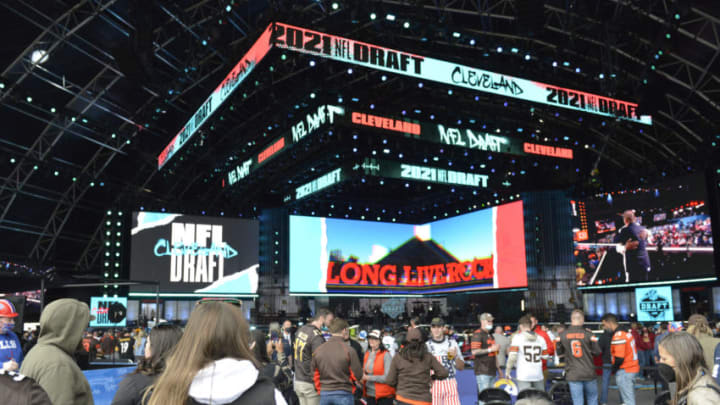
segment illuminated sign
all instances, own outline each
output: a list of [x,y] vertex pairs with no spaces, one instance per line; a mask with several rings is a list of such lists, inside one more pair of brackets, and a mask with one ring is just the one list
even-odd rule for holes
[[375,127],[398,132],[407,133],[415,135],[421,135],[421,128],[419,124],[402,120],[397,120],[390,118],[383,117],[357,112],[353,112],[351,115],[352,123],[371,127]]
[[173,157],[197,131],[201,126],[221,105],[245,79],[265,56],[271,48],[270,42],[271,24],[267,27],[259,38],[219,85],[166,147],[158,157],[158,169],[162,168],[168,160]]
[[635,288],[635,299],[637,306],[638,321],[647,322],[674,321],[674,315],[672,289],[668,286],[663,287]]
[[489,176],[484,174],[470,173],[425,166],[407,164],[394,161],[379,160],[370,158],[366,158],[362,164],[358,163],[353,166],[353,171],[358,171],[362,170],[365,174],[376,176],[406,180],[412,180],[428,182],[439,184],[479,187],[487,188]]
[[464,132],[456,128],[446,128],[442,125],[437,125],[437,129],[439,137],[439,142],[445,144],[492,152],[504,152],[503,145],[507,145],[510,143],[508,138],[487,133],[483,133],[475,132],[468,128]]
[[171,232],[171,241],[160,239],[156,243],[154,249],[154,255],[158,257],[163,256],[171,256],[170,282],[213,282],[216,278],[220,281],[224,276],[224,260],[237,256],[238,252],[222,240],[223,226],[217,225],[186,223],[172,223]]
[[338,168],[297,188],[296,191],[295,199],[298,200],[316,192],[341,182],[343,178],[342,168]]
[[228,180],[230,186],[234,185],[238,181],[246,177],[250,172],[250,168],[253,162],[253,159],[249,159],[232,169],[228,174]]
[[317,112],[309,114],[307,114],[306,119],[295,124],[292,128],[292,142],[295,143],[320,128],[320,126],[326,123],[334,124],[335,115],[344,115],[344,108],[338,106],[328,105],[323,105],[318,108]]
[[458,185],[487,188],[488,176],[480,174],[462,172],[437,168],[431,167],[406,164],[400,164],[400,178],[405,179],[409,179],[443,184]]
[[258,164],[261,163],[285,147],[285,138],[281,138],[274,143],[269,147],[259,154],[257,160]]
[[245,161],[242,164],[230,169],[227,174],[227,182],[231,186],[248,176],[252,172],[268,161],[277,156],[279,152],[288,148],[308,136],[313,134],[324,125],[329,124],[335,124],[338,118],[345,115],[345,108],[340,106],[332,105],[321,105],[313,112],[307,114],[305,118],[295,123],[288,132],[272,141],[268,146],[259,153],[255,159],[252,158]]
[[573,160],[573,150],[568,148],[555,147],[553,146],[535,144],[527,142],[523,144],[523,149],[526,153],[547,156]]
[[126,326],[127,305],[127,297],[91,297],[90,308],[91,315],[95,316],[95,319],[90,321],[89,327],[122,327]]
[[637,116],[637,104],[585,92],[555,86],[427,57],[369,44],[342,37],[277,22],[273,27],[272,44],[280,48],[293,50],[326,58],[418,78],[537,103],[555,106],[598,115],[615,117],[648,125],[652,124],[651,116]]

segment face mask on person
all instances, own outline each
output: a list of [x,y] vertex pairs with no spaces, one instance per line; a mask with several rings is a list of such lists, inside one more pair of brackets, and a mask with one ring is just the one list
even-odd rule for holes
[[5,323],[0,330],[1,335],[2,334],[6,334],[13,330],[15,326],[15,324],[13,323]]
[[663,363],[659,363],[658,366],[658,372],[660,375],[666,382],[670,383],[675,382],[675,373],[673,368],[668,365]]
[[484,327],[487,331],[491,331],[493,329],[493,325],[487,325]]

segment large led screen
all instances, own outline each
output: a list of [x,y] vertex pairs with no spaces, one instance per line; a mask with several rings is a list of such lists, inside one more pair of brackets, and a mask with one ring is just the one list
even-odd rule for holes
[[666,182],[661,185],[598,195],[586,201],[587,215],[590,226],[588,240],[575,244],[576,278],[577,286],[636,285],[651,282],[686,282],[690,280],[711,280],[715,278],[712,226],[707,203],[707,189],[703,178],[697,175]]
[[416,225],[300,216],[290,216],[290,291],[299,294],[337,293],[370,294],[422,294],[527,287],[523,206],[522,201],[420,225]]
[[[132,281],[159,281],[161,293],[231,294],[253,294],[257,293],[259,256],[258,249],[259,226],[257,221],[219,217],[193,216],[153,212],[135,212],[133,216],[133,224],[131,232],[131,254],[130,273]],[[133,291],[155,291],[151,288],[134,287]]]

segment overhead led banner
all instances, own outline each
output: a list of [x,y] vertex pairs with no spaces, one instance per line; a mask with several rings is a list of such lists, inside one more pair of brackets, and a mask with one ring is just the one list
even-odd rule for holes
[[260,37],[195,113],[185,125],[166,147],[158,157],[158,169],[162,169],[166,162],[175,155],[203,124],[220,106],[225,101],[253,70],[258,63],[264,58],[271,48],[270,42],[271,24],[265,29]]
[[[257,155],[244,160],[230,169],[227,173],[226,179],[229,186],[232,186],[266,163],[284,150],[289,148],[306,137],[315,134],[317,130],[326,125],[331,125],[335,123],[337,119],[345,114],[345,110],[342,106],[328,105],[321,105],[293,124],[291,130],[271,142],[264,148]],[[222,185],[225,186],[225,178]]]
[[370,44],[282,23],[275,23],[271,40],[273,46],[376,69],[441,83],[523,100],[605,116],[615,117],[648,125],[653,124],[650,116],[637,116],[637,104],[589,93],[528,80],[432,58]]
[[296,188],[294,199],[298,200],[339,183],[347,178],[347,171],[341,168],[337,168],[301,186]]
[[361,164],[356,164],[353,168],[354,171],[364,171],[364,173],[375,176],[390,178],[428,182],[437,184],[452,185],[487,188],[489,176],[484,174],[471,173],[419,165],[408,164],[394,161],[390,161],[368,158]]
[[556,146],[531,143],[512,137],[442,124],[427,123],[409,119],[399,119],[394,117],[374,115],[356,111],[349,111],[345,119],[350,118],[350,123],[354,125],[404,134],[415,139],[468,149],[522,156],[531,155],[538,155],[573,160],[573,150]]

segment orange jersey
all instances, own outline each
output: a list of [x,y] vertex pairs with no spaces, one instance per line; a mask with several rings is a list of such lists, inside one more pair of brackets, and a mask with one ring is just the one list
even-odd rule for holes
[[624,370],[628,373],[636,373],[640,371],[639,363],[635,340],[634,339],[631,332],[617,330],[613,336],[611,344],[611,354],[613,359],[613,363],[615,362],[615,358],[623,358],[624,360],[620,368]]

